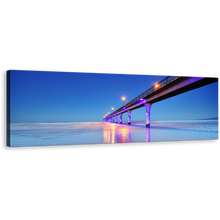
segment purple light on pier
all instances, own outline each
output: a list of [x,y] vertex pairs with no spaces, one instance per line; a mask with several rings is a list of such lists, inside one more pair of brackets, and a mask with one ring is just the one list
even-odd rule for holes
[[145,101],[147,100],[143,99],[138,100],[141,101],[137,103],[139,104],[143,104],[147,102]]

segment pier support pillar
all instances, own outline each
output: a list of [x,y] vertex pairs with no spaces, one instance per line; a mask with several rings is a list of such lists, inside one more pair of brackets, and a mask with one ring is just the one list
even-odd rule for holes
[[146,110],[146,127],[149,127],[150,125],[150,113],[151,105],[153,104],[149,103],[147,103],[145,104]]
[[128,124],[131,124],[131,111],[128,111]]
[[115,117],[115,123],[117,123],[117,114]]
[[114,123],[114,115],[112,118],[112,123]]
[[120,114],[120,124],[122,124],[122,114]]

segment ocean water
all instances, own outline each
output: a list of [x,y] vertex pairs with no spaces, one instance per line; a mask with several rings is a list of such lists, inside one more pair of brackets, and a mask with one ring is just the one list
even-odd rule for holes
[[152,122],[150,128],[146,128],[145,122],[134,122],[129,126],[125,121],[121,124],[105,122],[78,122],[56,123],[10,123],[10,141],[12,147],[27,146],[37,146],[60,145],[69,145],[92,144],[109,144],[118,143],[141,142],[171,141],[200,140],[218,139],[218,120],[190,120],[188,121],[170,121]]

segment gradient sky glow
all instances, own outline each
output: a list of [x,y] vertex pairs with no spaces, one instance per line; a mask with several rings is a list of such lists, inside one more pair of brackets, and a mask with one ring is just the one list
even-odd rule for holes
[[[21,123],[30,122],[71,122],[102,121],[103,116],[110,111],[113,106],[116,109],[122,106],[121,96],[126,96],[125,104],[151,87],[156,83],[167,76],[132,75],[118,74],[73,73],[69,72],[24,71],[11,70],[10,87],[11,122],[17,122]],[[159,102],[152,105],[151,110],[151,121],[168,120],[202,119],[218,117],[218,82],[211,84]],[[140,108],[131,112],[131,121],[145,120],[145,108]],[[127,112],[123,116],[123,121],[127,121]]]

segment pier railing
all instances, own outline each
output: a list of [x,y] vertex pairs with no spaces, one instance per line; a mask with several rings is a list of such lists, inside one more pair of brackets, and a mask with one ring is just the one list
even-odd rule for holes
[[113,112],[109,115],[104,118],[106,118],[112,115],[116,114],[124,108],[125,108],[135,103],[139,100],[142,99],[151,93],[167,84],[176,79],[180,77],[174,76],[168,76],[164,78],[164,79],[157,83],[158,87],[157,89],[155,86],[155,85],[150,88],[141,94],[124,105],[118,109]]
[[[150,93],[156,90],[157,88],[154,86],[153,86],[147,90],[135,98],[129,102],[125,104],[125,107],[130,105],[139,100],[142,98],[143,98]],[[175,76],[168,76],[162,80],[156,84],[158,84],[158,87],[160,87],[166,84],[171,81],[175,78],[177,77]]]

